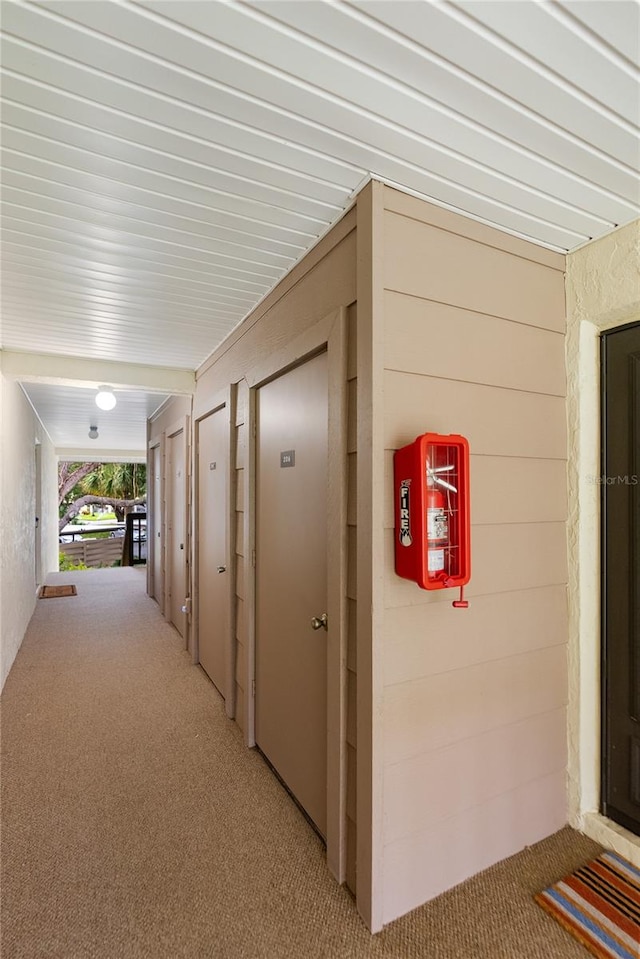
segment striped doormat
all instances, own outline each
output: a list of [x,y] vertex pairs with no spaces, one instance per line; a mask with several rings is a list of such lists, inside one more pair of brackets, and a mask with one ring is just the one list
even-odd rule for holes
[[640,959],[640,871],[614,852],[606,852],[587,865],[535,896],[535,901],[599,959]]

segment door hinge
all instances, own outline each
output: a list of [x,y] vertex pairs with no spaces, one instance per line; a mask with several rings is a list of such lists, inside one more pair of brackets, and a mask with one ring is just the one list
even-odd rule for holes
[[257,435],[257,421],[254,419],[252,423],[252,429],[251,427],[252,436],[255,438]]
[[255,568],[256,566],[256,552],[255,548],[253,549],[252,550],[251,557],[252,567]]
[[255,679],[253,680],[252,681],[252,697],[255,698],[256,690],[256,683]]

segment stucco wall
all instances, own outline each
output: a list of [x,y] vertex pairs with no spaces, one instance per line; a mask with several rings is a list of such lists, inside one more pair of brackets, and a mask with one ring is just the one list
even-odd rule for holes
[[[385,567],[381,710],[373,710],[384,761],[383,922],[388,922],[493,863],[554,832],[566,822],[566,708],[567,698],[565,333],[564,258],[392,190],[386,190],[383,216],[385,523]],[[456,591],[426,592],[394,573],[393,452],[425,431],[465,434],[471,450],[472,571],[467,611],[450,607]]]
[[47,573],[58,569],[57,530],[57,459],[50,441],[18,384],[0,373],[0,491],[0,688],[4,683],[19,649],[36,602],[35,548],[36,482],[35,448],[40,444],[41,484],[40,532],[41,538],[41,580],[45,579]]
[[568,255],[566,284],[567,312],[568,435],[569,451],[568,481],[569,509],[568,539],[569,555],[569,801],[570,821],[597,840],[614,848],[640,867],[640,840],[599,816],[600,796],[600,563],[600,487],[594,479],[600,473],[600,335],[602,331],[640,319],[640,224],[638,220]]

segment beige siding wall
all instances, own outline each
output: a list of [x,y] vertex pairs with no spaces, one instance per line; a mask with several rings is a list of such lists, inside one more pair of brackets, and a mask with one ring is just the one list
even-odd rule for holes
[[[566,821],[567,610],[566,605],[566,459],[563,258],[387,188],[384,194],[384,366],[385,550],[383,688],[381,740],[384,758],[383,922],[391,920],[487,866],[560,828]],[[468,611],[452,609],[453,591],[426,592],[394,574],[392,452],[426,431],[463,433],[471,448],[472,570]]]
[[[269,366],[278,370],[278,356],[283,356],[283,365],[291,362],[291,345],[300,342],[303,353],[305,334],[339,308],[348,308],[356,299],[356,215],[353,209],[334,228],[291,272],[197,372],[197,384],[194,407],[194,420],[202,415],[210,406],[213,397],[232,386],[236,389],[236,485],[234,510],[235,520],[236,586],[235,604],[236,640],[236,720],[244,732],[247,743],[252,745],[252,652],[253,588],[251,507],[252,485],[251,472],[250,387],[260,376],[259,371]],[[346,845],[354,843],[355,800],[350,803],[352,832],[346,836]],[[349,872],[352,877],[356,869],[352,863]],[[353,782],[353,754],[350,768]]]
[[182,419],[191,414],[191,405],[192,401],[191,397],[185,396],[174,396],[167,403],[163,405],[153,418],[149,420],[148,432],[150,440],[161,436],[171,429]]

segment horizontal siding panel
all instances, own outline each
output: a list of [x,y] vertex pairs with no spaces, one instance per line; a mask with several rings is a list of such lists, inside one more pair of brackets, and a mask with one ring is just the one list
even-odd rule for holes
[[389,369],[521,390],[564,396],[566,392],[564,336],[560,333],[440,303],[387,291],[384,300],[385,319],[384,330],[384,367]]
[[476,597],[465,611],[455,610],[448,601],[429,605],[408,606],[385,610],[383,632],[383,683],[389,686],[453,670],[518,655],[538,649],[566,644],[568,628],[566,587],[561,585]]
[[399,762],[512,723],[563,707],[567,701],[567,654],[565,646],[554,646],[493,662],[483,663],[384,688],[384,763]]
[[384,218],[384,238],[385,260],[384,288],[472,310],[559,332],[565,332],[564,274],[559,271],[476,241],[388,211]]
[[[485,456],[471,454],[470,459],[471,525],[481,525],[511,523],[540,523],[565,521],[567,517],[567,493],[566,464],[565,460]],[[386,450],[385,455],[385,484],[384,523],[386,528],[394,528],[393,458],[394,450]]]
[[566,822],[566,773],[562,770],[491,799],[471,812],[464,812],[452,817],[417,836],[406,837],[385,847],[384,858],[384,877],[385,899],[383,922],[387,923],[479,872],[537,842],[561,828]]
[[197,383],[196,404],[200,403],[210,392],[215,393],[222,384],[251,376],[255,368],[264,365],[265,358],[273,355],[286,348],[298,336],[306,333],[312,325],[325,319],[334,311],[354,301],[356,292],[356,248],[355,211],[352,216],[348,213],[334,228],[268,295],[260,304],[229,336],[196,373]]
[[468,239],[533,261],[560,271],[564,271],[566,259],[564,254],[551,251],[529,241],[514,236],[470,218],[425,201],[401,190],[386,186],[384,192],[384,205],[386,210],[454,234],[459,234]]
[[565,398],[404,373],[385,371],[384,376],[385,407],[384,414],[384,444],[386,449],[397,449],[409,443],[423,432],[460,433],[468,438],[472,453],[485,455],[564,459],[567,453]]
[[471,519],[473,524],[565,522],[568,514],[566,464],[564,460],[481,456],[470,456]]
[[[567,551],[565,523],[530,524],[477,526],[472,528],[471,545],[471,580],[466,590],[468,598],[547,586],[564,585],[567,581]],[[422,590],[413,582],[396,575],[394,565],[394,530],[386,530],[385,535],[385,608],[449,602],[458,594],[453,590]]]
[[482,805],[493,798],[565,769],[567,760],[566,709],[562,707],[551,712],[529,718],[521,722],[498,728],[420,757],[386,767],[384,786],[384,840],[387,844],[423,831],[442,821]]

